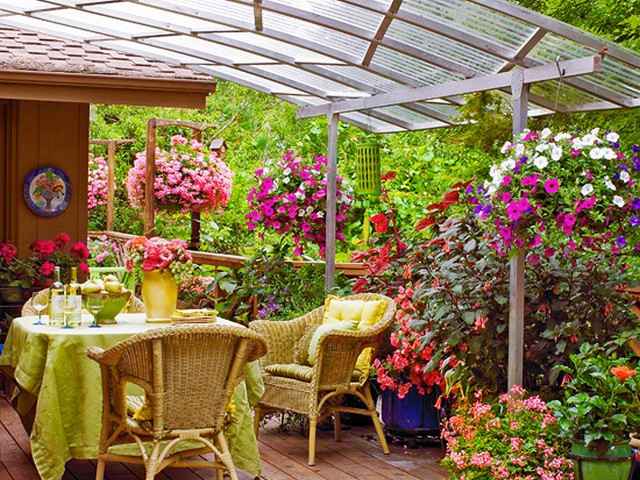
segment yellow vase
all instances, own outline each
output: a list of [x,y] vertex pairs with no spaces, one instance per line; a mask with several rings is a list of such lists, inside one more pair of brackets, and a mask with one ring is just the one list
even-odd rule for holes
[[177,308],[178,288],[177,284],[173,277],[170,273],[157,270],[143,273],[142,295],[146,310],[147,322],[154,323],[170,322],[172,316]]

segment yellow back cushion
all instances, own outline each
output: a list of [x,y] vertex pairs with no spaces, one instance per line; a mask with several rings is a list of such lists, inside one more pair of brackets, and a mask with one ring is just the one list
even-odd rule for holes
[[386,308],[386,301],[382,300],[373,300],[364,302],[360,321],[358,325],[358,330],[365,330],[373,326],[381,320]]
[[323,322],[324,324],[336,321],[350,321],[359,323],[361,319],[364,303],[362,300],[343,300],[338,297],[332,296],[328,296],[325,302],[324,318]]

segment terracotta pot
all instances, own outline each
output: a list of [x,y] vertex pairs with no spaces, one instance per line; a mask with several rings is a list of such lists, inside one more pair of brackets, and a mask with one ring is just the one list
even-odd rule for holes
[[160,271],[143,272],[142,295],[146,310],[147,322],[156,323],[171,322],[171,318],[177,308],[178,288],[177,284],[171,273]]

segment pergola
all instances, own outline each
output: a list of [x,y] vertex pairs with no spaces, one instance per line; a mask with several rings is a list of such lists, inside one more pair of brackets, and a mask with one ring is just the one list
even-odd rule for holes
[[[514,134],[524,130],[529,116],[637,107],[640,103],[640,55],[568,25],[502,0],[21,0],[0,0],[0,24],[29,29],[190,66],[197,70],[271,94],[300,106],[299,118],[326,115],[329,121],[328,164],[326,287],[332,286],[335,267],[335,225],[338,122],[344,120],[376,134],[446,127],[460,124],[458,107],[464,103],[464,94],[493,90],[512,96]],[[509,334],[509,384],[521,383],[524,328],[524,255],[512,257]]]

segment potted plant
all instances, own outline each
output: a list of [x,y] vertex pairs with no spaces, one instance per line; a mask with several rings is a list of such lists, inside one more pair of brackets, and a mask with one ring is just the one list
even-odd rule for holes
[[12,243],[0,243],[0,299],[7,304],[18,304],[24,301],[33,283],[33,279],[35,275],[33,264],[27,259],[21,259],[17,257],[17,248]]
[[187,243],[180,240],[167,240],[157,237],[151,238],[137,237],[127,242],[125,246],[127,257],[126,264],[127,270],[142,278],[142,294],[148,322],[169,322],[177,307],[178,291],[178,283],[184,280],[192,269],[191,256],[187,249]]
[[570,365],[559,368],[565,375],[564,398],[560,401],[555,401],[550,404],[558,420],[561,435],[572,442],[572,454],[576,459],[577,467],[583,480],[597,480],[605,478],[609,480],[627,480],[632,466],[632,451],[629,445],[629,435],[640,423],[640,380],[637,375],[637,359],[633,360],[629,357],[618,357],[602,347],[588,344],[582,344],[578,353],[570,356]]
[[72,242],[70,237],[67,233],[61,232],[52,239],[42,239],[36,240],[30,245],[31,255],[28,261],[33,265],[34,273],[32,278],[34,279],[33,285],[38,288],[45,288],[50,286],[53,281],[53,276],[56,265],[61,268],[63,282],[69,282],[72,267],[77,267],[79,274],[85,277],[89,273],[88,260],[90,256],[89,250],[86,244],[82,241]]

